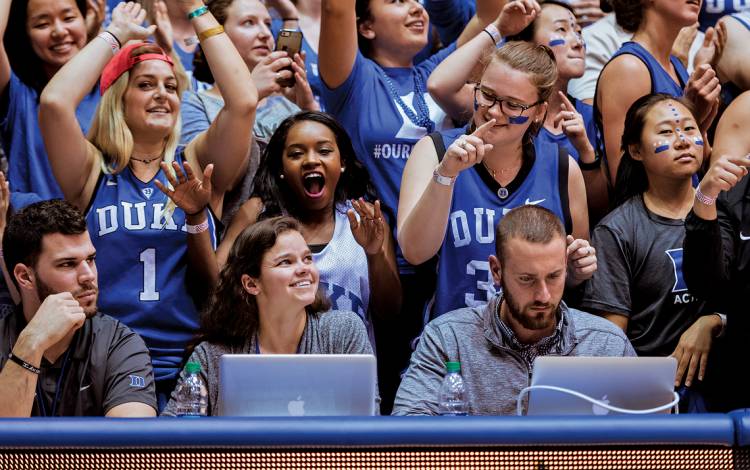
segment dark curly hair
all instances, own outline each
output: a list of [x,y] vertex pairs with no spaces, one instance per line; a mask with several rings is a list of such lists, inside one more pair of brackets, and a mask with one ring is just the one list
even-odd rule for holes
[[272,136],[263,152],[255,179],[253,196],[260,198],[264,205],[263,218],[284,215],[299,216],[301,209],[286,181],[280,177],[283,170],[283,156],[289,131],[296,124],[307,121],[317,122],[329,128],[334,134],[341,159],[341,165],[347,169],[340,177],[334,193],[334,206],[344,202],[349,199],[364,198],[374,202],[375,194],[368,172],[357,159],[352,143],[345,129],[330,114],[314,111],[305,111],[289,117],[282,122]]
[[[241,277],[246,274],[255,278],[260,277],[263,256],[274,246],[279,236],[287,231],[299,231],[299,224],[294,218],[281,216],[264,220],[251,225],[242,232],[231,248],[226,264],[220,273],[218,283],[213,293],[208,307],[201,316],[200,340],[230,346],[241,346],[257,332],[259,325],[259,312],[256,297],[246,292],[242,284]],[[308,313],[315,315],[330,309],[330,303],[323,293],[319,290],[313,303],[305,308]]]
[[611,3],[618,25],[627,31],[634,32],[638,29],[643,19],[643,7],[642,0],[611,0]]
[[42,249],[42,242],[45,235],[60,233],[66,235],[78,235],[87,231],[87,226],[84,216],[76,207],[64,200],[56,199],[38,202],[30,205],[10,217],[2,241],[2,246],[7,270],[11,274],[17,264],[21,263],[27,266],[35,267]]
[[[28,6],[29,0],[15,0],[11,2],[7,26],[3,39],[10,66],[13,71],[23,83],[32,88],[40,95],[48,80],[44,70],[42,61],[33,50],[30,39],[26,31]],[[84,19],[88,8],[86,0],[75,0],[75,3]]]

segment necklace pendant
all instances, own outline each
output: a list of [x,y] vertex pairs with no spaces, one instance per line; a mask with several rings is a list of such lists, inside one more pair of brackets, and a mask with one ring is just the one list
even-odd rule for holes
[[504,187],[500,187],[497,191],[498,198],[505,199],[509,196],[509,191]]

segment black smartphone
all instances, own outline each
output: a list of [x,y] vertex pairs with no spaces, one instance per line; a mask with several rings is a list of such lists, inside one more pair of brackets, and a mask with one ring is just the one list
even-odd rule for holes
[[[275,51],[284,51],[288,53],[289,58],[293,60],[295,54],[299,53],[301,49],[302,39],[303,36],[301,31],[282,29],[281,28],[276,39]],[[295,79],[293,73],[290,78],[277,81],[283,87],[291,87],[295,85]],[[287,70],[292,71],[291,66],[280,70]]]

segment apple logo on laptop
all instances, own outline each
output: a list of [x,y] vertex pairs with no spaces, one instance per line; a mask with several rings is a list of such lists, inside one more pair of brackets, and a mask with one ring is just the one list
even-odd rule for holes
[[[596,404],[592,404],[592,411],[594,415],[605,415],[609,414],[610,410]],[[605,404],[609,404],[610,402],[608,399],[606,393],[599,401]]]
[[296,400],[293,400],[288,403],[287,408],[290,416],[304,416],[305,414],[304,406],[305,402],[301,398],[299,395]]

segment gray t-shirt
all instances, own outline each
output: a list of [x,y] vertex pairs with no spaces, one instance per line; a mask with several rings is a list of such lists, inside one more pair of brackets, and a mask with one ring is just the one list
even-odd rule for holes
[[603,219],[593,232],[591,244],[597,248],[598,268],[586,286],[581,308],[597,312],[607,312],[621,314],[629,318],[627,334],[638,354],[648,356],[666,356],[673,352],[681,335],[700,315],[709,313],[705,303],[693,297],[688,290],[682,274],[682,249],[685,232],[683,221],[663,217],[648,211],[640,195],[627,201]]
[[[317,315],[308,314],[305,328],[300,343],[299,354],[374,354],[363,322],[357,314],[347,311],[338,311],[334,310]],[[256,354],[256,342],[254,337],[247,340],[243,345],[234,347],[221,344],[203,342],[198,345],[190,357],[189,362],[199,362],[201,366],[201,376],[208,390],[208,415],[217,415],[221,407],[219,390],[220,386],[219,377],[219,358],[225,354]],[[169,401],[161,416],[176,416],[176,404],[174,390]],[[184,379],[185,372],[183,368],[177,383],[177,388]]]
[[[42,359],[39,381],[42,396],[34,401],[31,416],[52,416],[54,407],[54,416],[102,416],[117,405],[132,402],[140,402],[157,409],[153,371],[148,350],[143,340],[129,328],[114,318],[99,313],[85,322],[75,335],[67,351],[60,356],[54,364]],[[27,323],[19,307],[15,312],[0,318],[0,371],[4,367],[19,335]],[[66,372],[61,379],[64,364]]]

